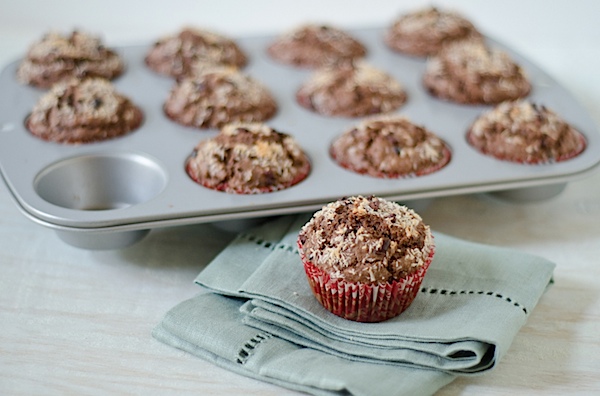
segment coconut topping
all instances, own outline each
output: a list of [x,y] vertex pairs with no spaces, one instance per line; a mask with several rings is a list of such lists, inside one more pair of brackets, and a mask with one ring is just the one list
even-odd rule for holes
[[187,169],[191,177],[199,183],[207,187],[232,193],[254,194],[278,190],[288,187],[301,181],[308,175],[310,164],[306,155],[292,136],[275,130],[262,123],[233,123],[225,126],[218,135],[213,138],[200,142],[188,162]]
[[277,105],[267,88],[256,80],[232,67],[210,67],[192,77],[183,79],[176,84],[166,102],[164,109],[166,114],[172,119],[184,125],[202,128],[219,128],[230,122],[256,122],[263,121],[273,116],[277,109]]
[[321,114],[332,116],[345,116],[354,117],[389,112],[395,110],[405,103],[407,96],[401,84],[387,73],[358,60],[357,62],[346,62],[317,70],[306,83],[304,83],[297,93],[296,97],[300,105]]
[[386,33],[384,38],[387,45],[397,51],[419,56],[425,56],[435,54],[446,44],[453,41],[469,38],[482,37],[473,24],[460,14],[450,11],[442,11],[434,7],[430,7],[403,15],[398,19],[394,23]]
[[34,134],[46,140],[71,143],[82,143],[103,140],[124,134],[135,129],[142,123],[142,113],[129,99],[117,92],[110,81],[100,78],[88,78],[83,80],[75,79],[54,85],[52,89],[40,98],[27,120],[27,127]]
[[512,59],[508,54],[500,50],[487,47],[482,40],[471,39],[454,42],[447,45],[436,55],[428,59],[424,80],[425,86],[433,95],[461,103],[483,103],[490,104],[499,103],[506,100],[515,100],[525,96],[529,93],[531,86],[523,70]]
[[45,35],[42,39],[31,46],[24,61],[20,64],[17,73],[18,79],[24,83],[35,85],[46,89],[57,82],[66,80],[73,77],[102,77],[111,79],[121,74],[124,68],[121,58],[113,51],[105,47],[99,38],[75,30],[69,35],[62,35],[56,32],[51,32]]
[[374,283],[384,283],[399,279],[414,272],[428,260],[433,250],[433,239],[430,229],[414,211],[396,203],[375,197],[355,196],[330,203],[314,214],[312,218],[301,230],[299,234],[301,253],[306,259],[327,273],[334,279],[341,278],[351,282]]
[[176,35],[165,37],[156,42],[146,56],[145,61],[148,66],[156,72],[174,77],[182,77],[188,75],[196,64],[221,65],[231,66],[240,68],[246,65],[247,57],[234,41],[222,35],[207,30],[190,27],[186,27]]
[[267,51],[271,57],[283,63],[303,67],[317,67],[337,62],[341,60],[349,60],[363,57],[366,53],[366,49],[361,43],[344,31],[328,25],[308,24],[299,27],[284,34],[268,47]]
[[483,114],[473,123],[468,134],[468,141],[482,152],[494,155],[499,158],[519,162],[534,163],[565,160],[579,154],[585,148],[585,140],[582,135],[554,112],[546,107],[524,100],[502,103],[491,110]]
[[451,12],[447,11],[443,12],[434,7],[430,7],[413,13],[407,14],[399,19],[403,22],[397,24],[398,30],[405,33],[424,33],[430,31],[439,35],[443,35],[447,32],[460,31],[466,27],[471,28],[472,24],[456,12]]
[[450,158],[450,153],[444,142],[436,135],[422,126],[418,126],[402,116],[383,115],[366,119],[344,133],[333,142],[330,151],[335,160],[343,166],[357,172],[376,177],[400,177],[410,175],[424,175],[440,168],[447,164]]

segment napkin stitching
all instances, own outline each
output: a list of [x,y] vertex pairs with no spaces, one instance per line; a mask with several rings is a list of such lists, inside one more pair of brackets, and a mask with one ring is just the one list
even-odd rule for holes
[[288,251],[292,253],[298,254],[299,253],[296,247],[294,247],[288,244],[278,243],[274,243],[263,239],[255,235],[249,234],[244,234],[240,236],[240,237],[245,239],[267,249],[274,250],[277,248]]
[[242,346],[238,352],[238,356],[236,360],[238,364],[244,365],[253,354],[257,346],[271,337],[271,335],[263,332],[258,334],[253,337]]
[[526,307],[510,298],[499,293],[493,291],[489,291],[477,290],[479,291],[471,290],[458,290],[458,291],[446,289],[432,288],[423,287],[420,291],[423,293],[449,295],[465,294],[472,295],[476,294],[481,295],[493,296],[509,303],[520,309],[527,315],[528,311]]

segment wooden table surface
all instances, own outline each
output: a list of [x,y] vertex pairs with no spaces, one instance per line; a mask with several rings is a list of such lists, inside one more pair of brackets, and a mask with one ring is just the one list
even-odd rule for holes
[[[193,225],[153,230],[144,241],[123,250],[101,251],[80,250],[65,244],[51,231],[25,218],[15,206],[5,185],[0,182],[0,395],[62,394],[132,394],[291,395],[297,393],[234,374],[153,340],[150,332],[168,309],[197,292],[191,280],[226,244],[234,235],[209,225]],[[439,395],[570,394],[600,394],[600,172],[570,183],[558,197],[534,203],[510,203],[485,194],[439,198],[420,213],[435,230],[469,240],[509,247],[545,257],[556,262],[555,284],[546,292],[497,368],[479,377],[460,378],[441,390]],[[235,34],[275,31],[308,20],[324,20],[351,27],[384,25],[397,13],[429,2],[407,1],[400,6],[393,1],[353,1],[253,2],[253,8],[240,10],[242,3],[229,0],[211,2],[175,1],[164,7],[157,1],[78,1],[44,2],[2,0],[0,15],[0,62],[6,63],[22,55],[29,43],[51,28],[68,30],[74,27],[103,32],[110,45],[151,40],[186,23],[205,25]],[[459,8],[488,33],[536,61],[574,94],[600,125],[600,23],[600,3],[593,1],[484,1],[437,1],[438,6]]]

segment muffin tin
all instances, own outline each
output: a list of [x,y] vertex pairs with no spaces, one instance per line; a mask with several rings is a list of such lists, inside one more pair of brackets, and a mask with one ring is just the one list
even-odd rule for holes
[[368,49],[367,61],[395,76],[406,87],[408,102],[396,112],[427,127],[446,141],[452,150],[452,159],[446,167],[430,175],[403,179],[378,179],[353,173],[338,166],[328,155],[329,144],[336,137],[360,119],[321,116],[300,107],[295,101],[295,92],[312,72],[277,63],[267,56],[266,49],[275,36],[238,38],[237,42],[249,57],[249,65],[243,70],[268,86],[280,106],[278,114],[266,123],[276,129],[293,135],[311,158],[312,171],[306,180],[288,189],[260,195],[235,195],[211,190],[194,183],[184,171],[185,162],[198,142],[214,135],[217,130],[199,130],[178,125],[165,117],[161,108],[175,81],[150,71],[142,61],[151,44],[115,48],[126,61],[127,69],[114,83],[118,91],[127,96],[144,111],[145,117],[142,127],[128,135],[108,141],[81,145],[68,145],[43,141],[30,134],[24,126],[24,120],[44,91],[20,84],[14,79],[18,61],[8,65],[0,76],[0,163],[2,175],[20,210],[33,221],[54,229],[66,243],[89,249],[124,247],[142,238],[152,228],[229,220],[244,221],[266,216],[313,210],[342,196],[369,194],[404,202],[464,193],[495,192],[508,199],[525,200],[545,199],[561,191],[566,182],[585,176],[600,164],[600,135],[592,119],[570,94],[545,72],[525,58],[495,41],[489,40],[490,45],[506,50],[525,69],[533,85],[529,100],[548,106],[581,131],[587,139],[587,149],[576,158],[564,162],[538,165],[527,165],[504,162],[483,155],[468,145],[465,139],[466,130],[475,118],[490,107],[460,105],[433,98],[422,87],[421,78],[425,68],[425,60],[394,53],[383,44],[383,28],[350,30]]

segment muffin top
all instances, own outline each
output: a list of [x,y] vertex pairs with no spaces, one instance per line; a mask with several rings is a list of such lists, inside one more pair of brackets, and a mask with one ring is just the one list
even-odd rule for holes
[[385,33],[384,38],[385,43],[392,49],[399,52],[422,57],[435,54],[446,44],[452,41],[465,39],[471,37],[482,37],[472,23],[457,12],[447,11],[442,11],[434,7],[430,7],[400,16]]
[[394,115],[383,115],[367,118],[335,139],[330,148],[330,154],[340,165],[355,172],[375,177],[395,178],[411,175],[424,175],[439,169],[447,164],[450,158],[450,152],[443,140],[427,129],[411,122],[408,118]]
[[523,71],[506,52],[486,46],[484,40],[470,39],[450,43],[442,48],[439,53],[428,59],[423,81],[425,86],[431,94],[440,98],[466,104],[496,104],[506,100],[515,100],[528,95],[532,87]]
[[322,66],[342,60],[349,60],[364,57],[366,52],[365,46],[345,31],[332,26],[321,24],[306,24],[284,34],[275,40],[267,49],[267,53],[275,60],[285,64],[300,67],[313,68]]
[[35,135],[45,140],[66,143],[85,143],[104,140],[125,134],[139,127],[143,118],[142,111],[126,97],[118,93],[111,82],[102,78],[87,78],[82,80],[74,78],[68,81],[55,84],[50,91],[41,97],[34,107],[26,122],[27,128]]
[[330,203],[314,214],[312,218],[301,230],[298,237],[301,256],[328,274],[331,278],[370,284],[385,283],[400,279],[416,271],[427,262],[434,249],[433,238],[429,227],[425,224],[420,216],[412,210],[393,202],[376,197],[355,196],[343,199]]
[[296,94],[297,102],[305,108],[327,116],[335,116],[356,117],[389,112],[397,109],[406,102],[407,96],[402,85],[389,74],[362,61],[356,61],[327,66],[316,70],[309,79],[300,88]]
[[307,176],[310,170],[310,164],[308,158],[292,136],[278,131],[262,123],[235,123],[224,126],[219,134],[213,138],[202,141],[197,146],[187,164],[188,174],[197,182],[209,188],[231,193],[246,194],[253,194],[269,192],[284,189],[300,182]]
[[470,128],[467,137],[469,143],[483,153],[505,160],[523,163],[538,163],[552,161],[561,161],[574,157],[584,150],[586,144],[584,136],[576,130],[553,111],[542,105],[538,105],[525,100],[519,100],[510,102],[504,102],[477,118]]
[[164,111],[169,118],[183,125],[199,128],[219,128],[228,123],[235,122],[257,122],[264,121],[272,117],[277,112],[277,104],[269,91],[262,83],[232,67],[219,66],[207,68],[197,72],[193,77],[184,78],[177,82],[166,101],[164,107]]
[[23,83],[43,88],[50,88],[54,83],[75,77],[79,78],[88,77],[103,77],[109,79],[115,78],[124,71],[124,63],[118,54],[104,46],[100,38],[79,31],[75,31],[68,35],[63,35],[57,32],[51,32],[43,36],[41,40],[35,43],[29,48],[26,58],[22,61],[17,70],[17,79]]
[[158,40],[149,51],[145,58],[146,65],[156,72],[173,77],[179,77],[186,76],[195,63],[204,63],[212,65],[226,65],[240,68],[246,66],[247,58],[245,54],[233,40],[224,36],[207,30],[190,27],[186,27],[177,34],[168,36]]

